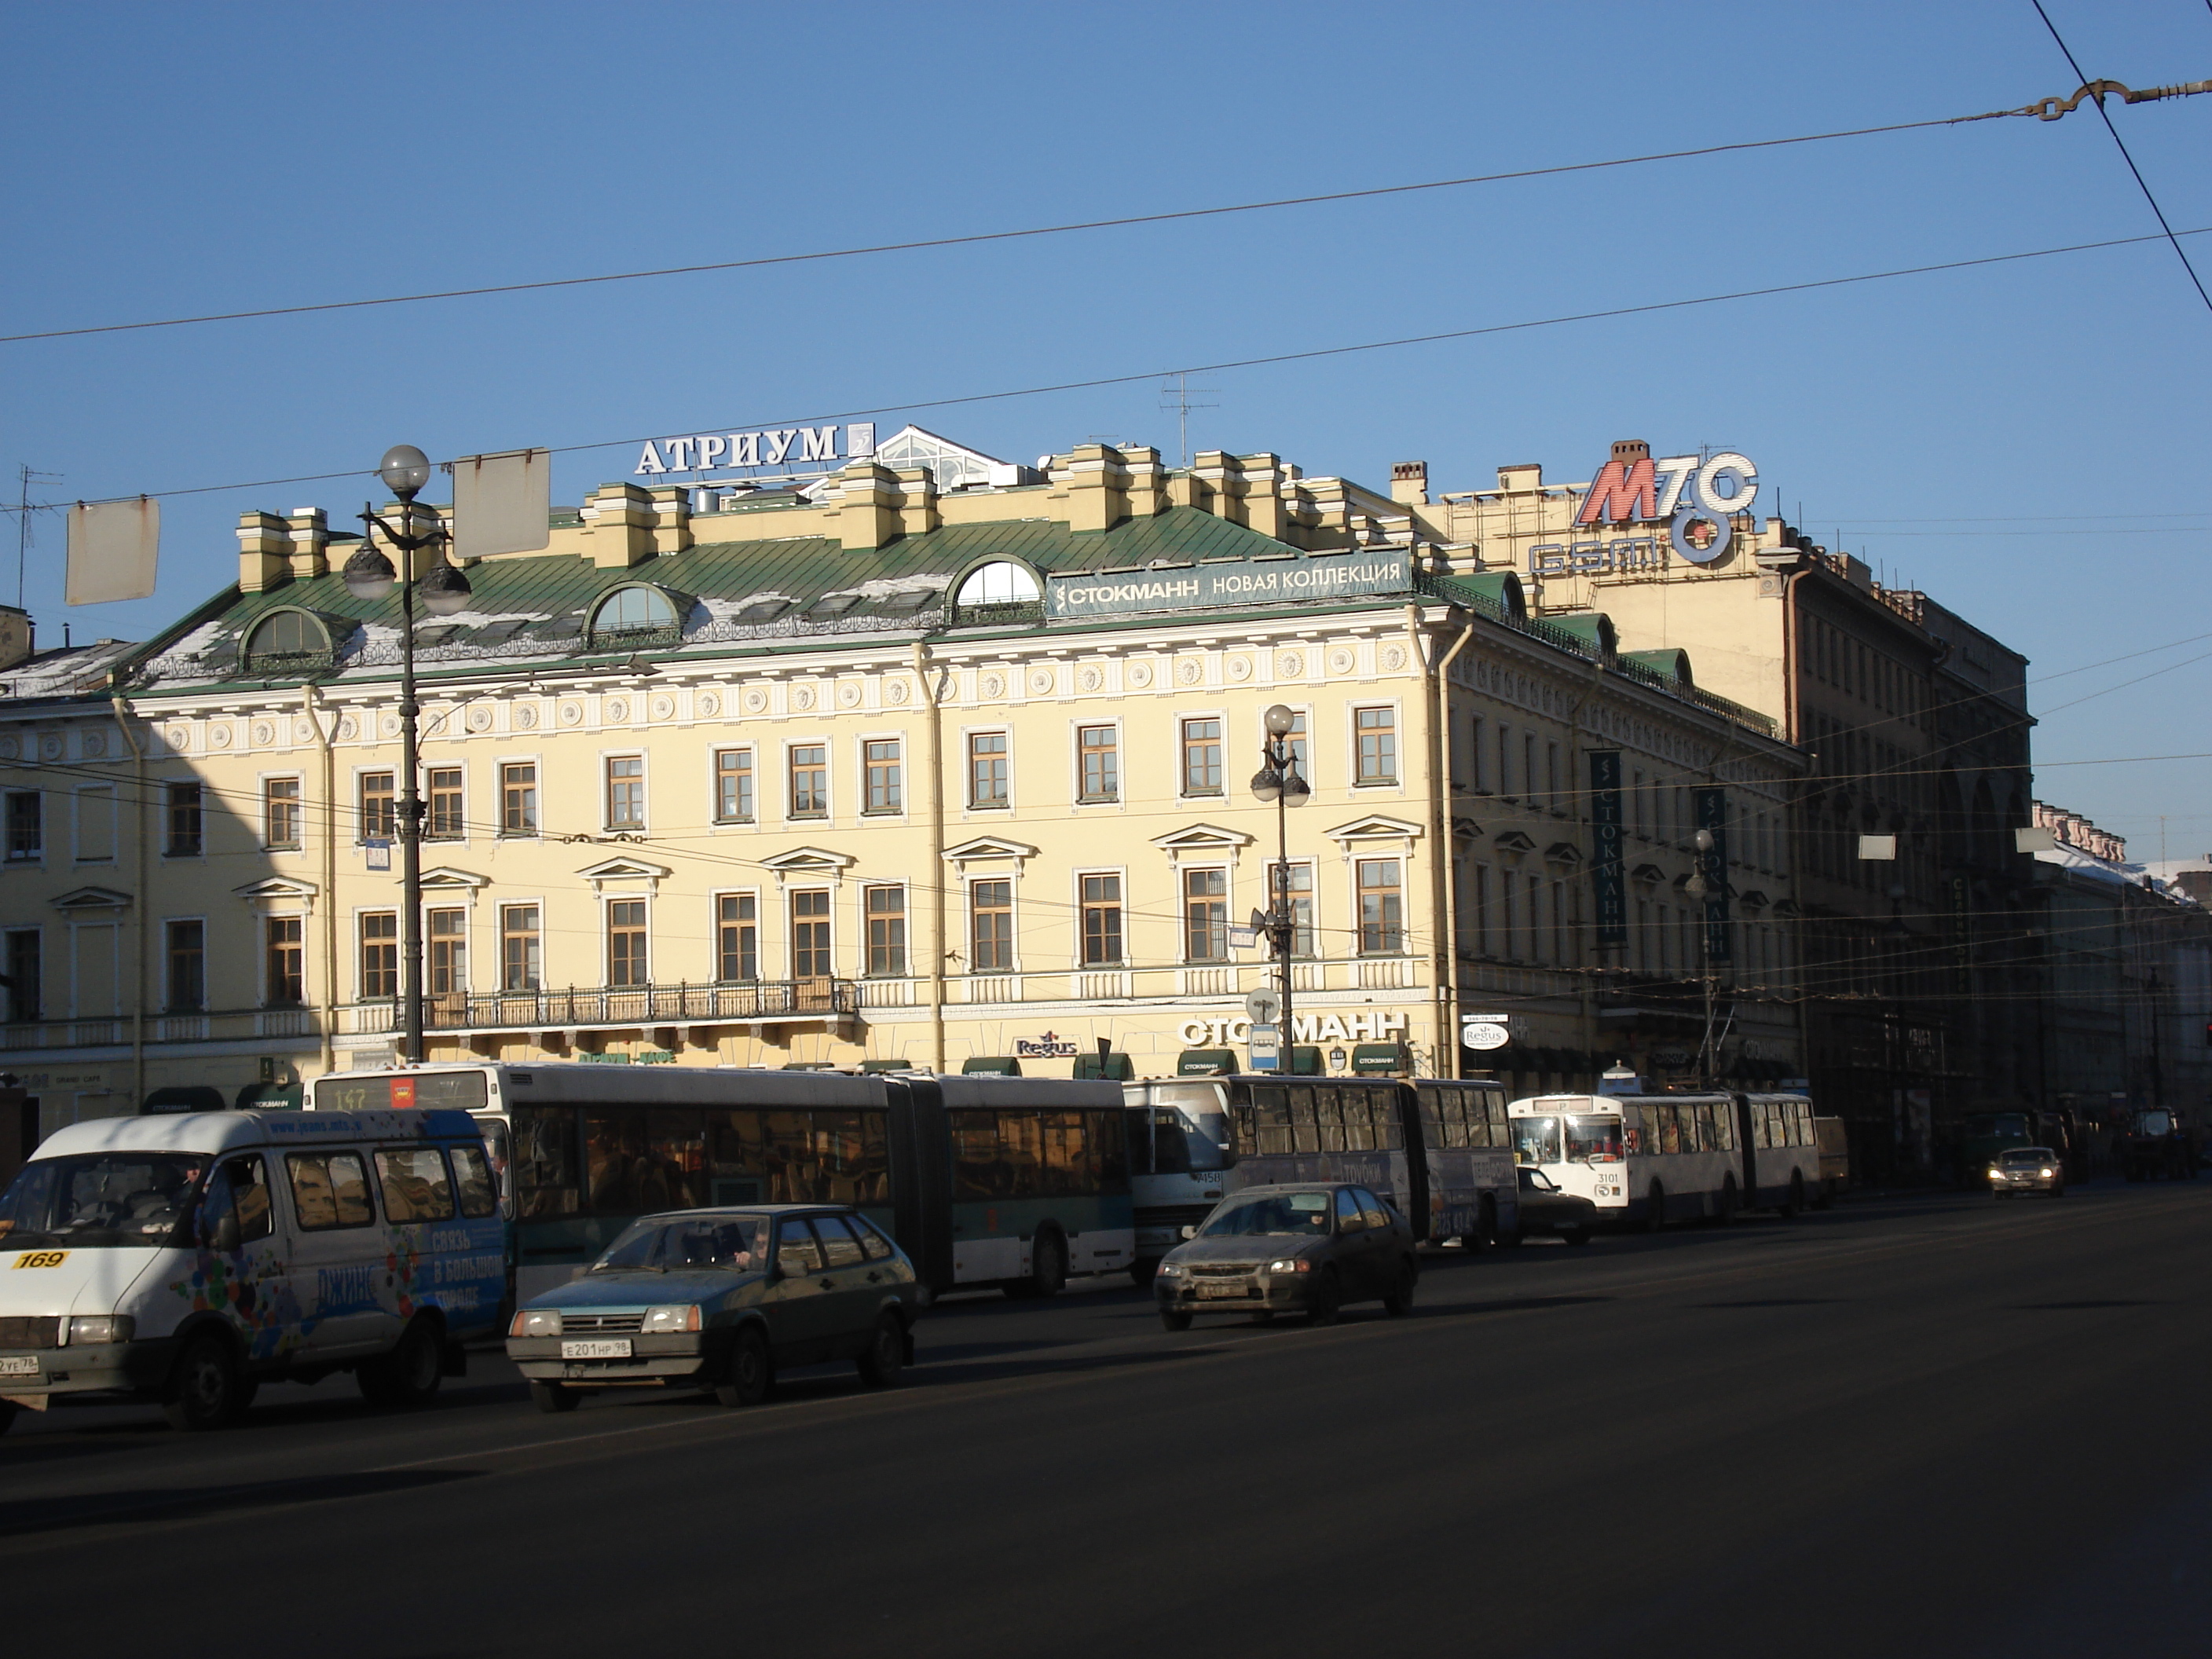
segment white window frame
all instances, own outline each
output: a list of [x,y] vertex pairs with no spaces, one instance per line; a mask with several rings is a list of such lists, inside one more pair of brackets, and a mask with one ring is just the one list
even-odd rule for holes
[[[493,759],[495,798],[492,827],[492,839],[519,842],[542,841],[548,838],[547,810],[549,800],[546,785],[547,769],[544,757],[538,754],[505,754]],[[529,832],[510,832],[506,827],[506,769],[510,766],[528,764],[535,768],[536,827]]]
[[[963,878],[963,942],[969,975],[1010,975],[1022,973],[1022,936],[1019,896],[1020,880],[1018,872],[978,872]],[[1004,881],[1008,888],[1009,944],[1012,959],[1007,964],[983,969],[974,961],[975,901],[974,890],[980,883]]]
[[[597,769],[597,815],[600,819],[602,833],[649,832],[651,825],[651,760],[647,750],[634,744],[599,750]],[[639,823],[617,824],[611,821],[611,786],[613,779],[608,767],[614,759],[638,759],[641,767],[639,780],[641,817]]]
[[[815,736],[799,736],[784,738],[779,756],[779,819],[785,823],[832,825],[836,817],[835,786],[836,746],[831,735],[825,733]],[[822,771],[824,808],[819,815],[794,816],[793,799],[793,753],[799,747],[820,747],[824,750]],[[757,808],[760,784],[756,778],[757,823],[760,817]]]
[[[903,729],[858,732],[854,742],[858,811],[861,817],[878,823],[904,821],[910,813],[914,780],[911,740]],[[899,802],[896,807],[875,808],[870,805],[867,747],[872,743],[893,742],[898,745]],[[1011,792],[1011,732],[1009,736],[1009,775]],[[755,789],[757,802],[758,782],[756,778]]]

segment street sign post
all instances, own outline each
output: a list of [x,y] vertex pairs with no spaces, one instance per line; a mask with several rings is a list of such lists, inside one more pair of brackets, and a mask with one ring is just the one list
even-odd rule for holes
[[1248,1042],[1250,1063],[1254,1072],[1270,1072],[1281,1070],[1280,1029],[1275,1025],[1255,1023],[1250,1026]]

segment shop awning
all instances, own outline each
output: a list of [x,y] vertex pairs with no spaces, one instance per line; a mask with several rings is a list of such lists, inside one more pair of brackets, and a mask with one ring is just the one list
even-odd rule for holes
[[270,1083],[249,1085],[240,1088],[234,1099],[233,1109],[300,1109],[302,1104],[303,1089],[301,1084],[281,1085]]
[[1011,1056],[972,1057],[963,1063],[962,1071],[963,1075],[996,1075],[1018,1077],[1024,1075],[1018,1060]]
[[1079,1054],[1074,1060],[1072,1075],[1076,1079],[1133,1080],[1134,1077],[1133,1060],[1128,1054],[1116,1052],[1102,1054]]
[[1354,1075],[1403,1075],[1411,1072],[1410,1056],[1406,1044],[1393,1043],[1362,1043],[1355,1046],[1352,1060],[1352,1070]]
[[1233,1049],[1188,1049],[1179,1056],[1176,1071],[1177,1076],[1203,1076],[1231,1074],[1237,1070],[1237,1056]]
[[228,1109],[221,1091],[208,1085],[167,1085],[150,1091],[140,1109],[145,1114],[165,1114],[205,1111],[221,1111]]

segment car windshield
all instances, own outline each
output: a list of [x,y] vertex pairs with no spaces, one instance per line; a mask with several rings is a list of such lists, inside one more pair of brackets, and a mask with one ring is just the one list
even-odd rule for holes
[[63,1245],[70,1249],[188,1243],[191,1208],[210,1158],[203,1153],[119,1152],[36,1160],[24,1166],[0,1196],[0,1248]]
[[1571,1116],[1566,1119],[1565,1160],[1571,1163],[1596,1163],[1620,1162],[1622,1157],[1622,1123],[1619,1116]]
[[1325,1236],[1330,1231],[1329,1194],[1324,1192],[1265,1194],[1234,1202],[1218,1212],[1200,1230],[1200,1237],[1222,1237],[1272,1236]]
[[2140,1116],[2138,1133],[2148,1136],[2159,1136],[2167,1134],[2171,1129],[2171,1118],[2166,1112],[2160,1110],[2143,1112]]
[[1518,1117],[1511,1120],[1516,1161],[1520,1164],[1534,1164],[1561,1162],[1561,1120],[1554,1115]]
[[713,1214],[673,1219],[653,1217],[633,1223],[592,1266],[591,1272],[635,1270],[668,1272],[699,1268],[720,1268],[743,1272],[766,1262],[768,1219],[765,1216]]
[[2050,1162],[2053,1155],[2048,1148],[2027,1148],[2005,1152],[2002,1157],[2002,1164],[2007,1167],[2035,1167]]

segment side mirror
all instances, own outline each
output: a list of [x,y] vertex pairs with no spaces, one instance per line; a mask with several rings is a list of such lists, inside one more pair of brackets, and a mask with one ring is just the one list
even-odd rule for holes
[[1187,1241],[1194,1238],[1197,1234],[1197,1227],[1194,1224],[1185,1224],[1180,1230],[1180,1235],[1181,1238]]

